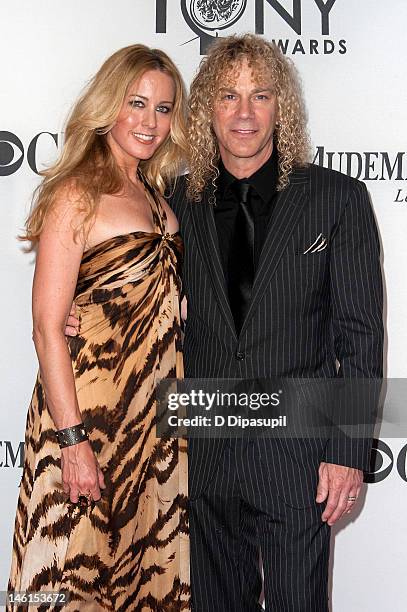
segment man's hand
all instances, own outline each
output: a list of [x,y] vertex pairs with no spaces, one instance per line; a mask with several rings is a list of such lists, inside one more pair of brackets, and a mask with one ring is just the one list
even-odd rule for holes
[[74,303],[72,303],[71,309],[68,317],[66,322],[65,331],[65,335],[68,336],[75,336],[78,334],[80,325],[80,321],[76,318],[76,308]]
[[327,500],[327,504],[322,516],[322,520],[327,522],[330,527],[346,513],[350,512],[360,492],[363,481],[363,471],[353,468],[329,463],[321,462],[319,469],[319,481],[317,489],[316,503],[320,503]]

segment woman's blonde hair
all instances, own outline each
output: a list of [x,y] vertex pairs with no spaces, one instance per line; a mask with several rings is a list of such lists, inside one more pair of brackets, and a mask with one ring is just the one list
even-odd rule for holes
[[289,175],[294,166],[304,166],[309,160],[310,149],[308,135],[306,129],[306,117],[298,78],[291,61],[284,57],[276,45],[252,34],[219,38],[210,49],[208,54],[201,62],[199,70],[191,85],[189,100],[188,140],[189,154],[188,197],[194,201],[199,201],[205,188],[211,184],[215,185],[218,174],[219,148],[212,124],[215,101],[221,87],[225,86],[225,76],[235,75],[242,60],[246,58],[254,74],[254,78],[261,80],[265,70],[269,72],[277,99],[278,111],[277,122],[274,133],[274,142],[278,150],[279,162],[279,173],[278,190],[282,189],[289,183]]
[[186,151],[185,125],[186,95],[181,75],[173,62],[163,51],[136,44],[119,50],[106,60],[74,106],[65,127],[65,142],[59,158],[53,166],[40,173],[44,178],[34,194],[32,210],[27,220],[25,233],[21,238],[34,244],[38,239],[44,226],[45,219],[61,190],[68,190],[75,194],[82,221],[77,231],[85,233],[94,217],[101,195],[118,193],[124,187],[124,175],[116,163],[106,139],[106,135],[116,121],[130,85],[149,70],[158,70],[172,77],[176,89],[171,121],[170,133],[150,159],[140,161],[139,168],[146,182],[154,189],[162,193],[167,185],[177,176]]

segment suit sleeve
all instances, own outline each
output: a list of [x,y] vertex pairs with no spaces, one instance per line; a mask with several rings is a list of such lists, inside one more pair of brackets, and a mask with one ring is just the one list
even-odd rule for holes
[[325,461],[368,471],[374,423],[380,391],[380,382],[383,375],[383,290],[380,257],[380,244],[375,220],[365,183],[355,181],[352,185],[349,197],[332,239],[330,272],[331,294],[332,331],[336,356],[339,363],[338,377],[345,379],[341,400],[336,405],[341,422],[352,423],[351,429],[338,428],[326,446]]

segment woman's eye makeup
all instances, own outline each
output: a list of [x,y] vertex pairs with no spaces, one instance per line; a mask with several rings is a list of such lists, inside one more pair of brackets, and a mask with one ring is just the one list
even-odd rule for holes
[[[145,106],[145,102],[139,99],[134,99],[129,101],[129,105],[133,108],[144,108]],[[164,105],[158,105],[156,108],[157,111],[161,113],[166,114],[170,113],[172,111],[172,107],[168,105],[169,106],[162,104]]]
[[171,112],[172,108],[169,107],[164,105],[161,105],[157,107],[157,109],[158,111],[163,113],[165,114]]
[[129,105],[134,108],[138,107],[142,107],[144,106],[144,102],[142,100],[134,99],[129,101]]

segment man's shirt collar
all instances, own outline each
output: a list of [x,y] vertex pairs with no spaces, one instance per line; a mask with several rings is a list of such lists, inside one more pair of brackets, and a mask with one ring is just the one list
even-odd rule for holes
[[[268,203],[277,190],[278,176],[278,157],[277,148],[273,145],[273,151],[271,155],[263,165],[252,175],[242,180],[249,183],[261,198],[264,203]],[[229,195],[228,192],[234,183],[239,180],[230,173],[220,160],[219,167],[218,190],[220,198],[223,199]]]

